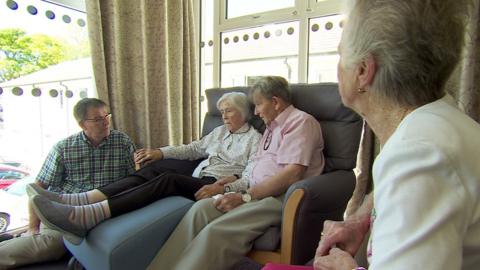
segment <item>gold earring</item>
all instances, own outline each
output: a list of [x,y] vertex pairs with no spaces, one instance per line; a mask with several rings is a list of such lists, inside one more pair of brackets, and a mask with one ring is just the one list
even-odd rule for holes
[[359,93],[364,93],[367,91],[362,88],[358,88],[357,91]]

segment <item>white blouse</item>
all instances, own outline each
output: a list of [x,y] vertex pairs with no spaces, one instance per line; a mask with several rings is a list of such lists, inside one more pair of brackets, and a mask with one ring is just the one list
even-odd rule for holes
[[236,182],[242,182],[250,177],[252,168],[253,158],[256,152],[258,142],[262,135],[247,123],[236,131],[232,133],[223,125],[216,128],[207,135],[202,138],[187,145],[171,146],[161,148],[164,158],[168,158],[188,160],[195,160],[205,158],[197,167],[191,176],[198,177],[210,176],[218,179],[236,174],[242,177]]

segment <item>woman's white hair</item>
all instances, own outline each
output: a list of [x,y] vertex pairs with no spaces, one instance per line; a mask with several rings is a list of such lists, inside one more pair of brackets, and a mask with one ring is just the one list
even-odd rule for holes
[[222,95],[217,102],[217,107],[220,111],[220,107],[221,103],[226,102],[231,106],[239,110],[244,120],[244,121],[248,121],[251,117],[251,108],[250,110],[251,105],[249,102],[247,95],[241,92],[230,92]]
[[441,98],[444,94],[444,87],[461,56],[465,37],[465,27],[468,14],[468,0],[347,0],[350,9],[347,13],[347,20],[345,25],[341,44],[342,60],[341,65],[346,68],[352,68],[368,56],[372,56],[375,60],[377,69],[374,80],[370,90],[375,92],[379,96],[407,106],[419,106]]

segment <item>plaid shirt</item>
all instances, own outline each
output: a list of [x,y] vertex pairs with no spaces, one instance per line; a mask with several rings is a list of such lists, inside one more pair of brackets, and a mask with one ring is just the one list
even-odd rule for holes
[[123,177],[134,172],[135,168],[133,157],[135,146],[127,135],[119,131],[111,130],[110,135],[97,147],[92,146],[83,132],[80,132],[58,142],[52,149],[48,155],[37,177],[38,181],[46,185],[51,191],[63,193],[75,193],[88,191],[108,184]]

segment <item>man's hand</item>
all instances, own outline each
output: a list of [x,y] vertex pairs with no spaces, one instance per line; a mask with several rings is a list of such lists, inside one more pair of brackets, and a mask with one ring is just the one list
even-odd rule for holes
[[206,185],[199,189],[195,194],[195,196],[196,200],[200,200],[202,199],[211,197],[218,194],[222,194],[224,193],[224,189],[223,184],[219,184],[218,181],[214,183],[209,185]]
[[134,162],[138,164],[146,164],[156,160],[162,159],[163,158],[163,154],[161,150],[159,149],[140,149],[134,152]]
[[328,256],[315,256],[314,265],[314,270],[350,270],[355,268],[358,266],[356,262],[350,254],[338,248],[331,248]]
[[219,211],[226,212],[230,211],[244,203],[242,199],[242,197],[240,193],[228,193],[223,196],[219,198],[214,201],[214,205]]
[[328,254],[330,249],[335,246],[347,252],[352,256],[355,255],[362,243],[364,238],[370,227],[370,221],[369,216],[365,216],[360,219],[352,219],[341,222],[325,221],[321,238],[317,249],[315,258]]

